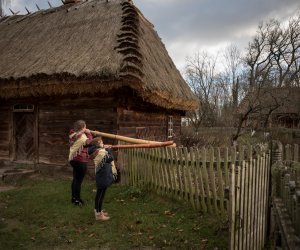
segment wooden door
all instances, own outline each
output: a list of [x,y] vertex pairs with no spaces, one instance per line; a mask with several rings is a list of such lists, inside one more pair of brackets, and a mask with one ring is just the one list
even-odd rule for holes
[[35,146],[36,148],[34,136],[35,138],[35,117],[34,112],[15,112],[14,115],[14,124],[15,146],[15,154],[14,160],[18,161],[27,162],[33,162],[35,159]]

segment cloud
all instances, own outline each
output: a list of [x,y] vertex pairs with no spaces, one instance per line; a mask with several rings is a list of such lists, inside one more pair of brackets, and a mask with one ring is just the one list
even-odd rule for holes
[[176,39],[184,40],[197,39],[207,42],[217,42],[218,39],[225,39],[239,33],[246,28],[253,26],[257,26],[260,21],[265,20],[271,17],[281,18],[296,10],[300,10],[300,1],[296,0],[270,0],[266,1],[256,0],[205,0],[195,0],[175,1],[167,0],[173,4],[168,4],[164,1],[156,0],[135,0],[136,5],[141,8],[143,12],[163,35],[167,40]]
[[300,1],[296,0],[267,0],[263,1],[259,0],[187,0],[183,1],[171,0],[164,1],[158,0],[134,0],[135,4],[141,9],[144,14],[154,25],[165,44],[170,54],[181,70],[185,60],[184,52],[188,55],[195,53],[199,50],[205,50],[216,53],[221,49],[232,43],[236,44],[242,49],[244,49],[255,33],[258,25],[261,21],[265,21],[271,18],[276,18],[280,20],[290,16],[300,10]]

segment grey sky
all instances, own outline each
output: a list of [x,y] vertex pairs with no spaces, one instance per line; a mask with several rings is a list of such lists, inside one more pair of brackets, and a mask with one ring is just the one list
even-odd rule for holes
[[[179,70],[183,70],[186,57],[190,56],[199,51],[204,50],[214,53],[232,43],[236,44],[242,49],[246,47],[251,38],[255,33],[259,22],[273,18],[283,20],[290,16],[295,14],[300,11],[300,0],[132,0],[135,4],[143,13],[149,21],[153,23],[158,33]],[[33,11],[36,11],[35,2],[42,8],[49,8],[47,0],[11,0],[11,8],[15,11],[20,10],[24,12],[24,6]],[[49,0],[53,6],[61,5],[61,0]]]

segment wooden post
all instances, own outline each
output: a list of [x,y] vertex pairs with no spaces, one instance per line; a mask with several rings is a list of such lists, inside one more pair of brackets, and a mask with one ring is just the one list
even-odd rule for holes
[[236,176],[235,164],[231,164],[231,173],[230,192],[229,198],[230,208],[229,214],[230,222],[230,244],[229,249],[235,249],[235,227],[236,223],[235,210],[235,205],[236,197],[235,199],[236,193],[235,195],[236,187],[235,174]]
[[300,191],[298,191],[300,190],[296,191],[296,232],[298,232],[297,236],[300,237]]
[[235,170],[236,170],[237,179],[236,184],[236,193],[235,212],[235,242],[234,249],[238,250],[239,248],[239,233],[241,226],[240,208],[241,190],[241,168],[240,166],[236,166]]
[[239,167],[241,170],[241,177],[240,194],[241,192],[240,199],[240,210],[241,228],[239,228],[239,236],[238,249],[243,249],[244,241],[245,222],[245,217],[246,217],[244,213],[245,211],[245,199],[246,201],[245,194],[245,189],[246,175],[245,161],[240,162],[241,166]]

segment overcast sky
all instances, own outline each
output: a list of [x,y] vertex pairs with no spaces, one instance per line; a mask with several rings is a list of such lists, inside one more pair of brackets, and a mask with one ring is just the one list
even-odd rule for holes
[[[135,4],[143,13],[148,20],[154,24],[155,28],[165,45],[170,55],[174,61],[178,69],[183,72],[187,55],[191,56],[196,52],[204,50],[212,53],[216,53],[230,44],[235,44],[242,49],[246,47],[251,38],[255,33],[259,22],[273,18],[284,20],[300,11],[300,0],[132,0]],[[24,5],[31,11],[36,11],[35,2],[42,8],[49,8],[47,0],[10,0],[13,11],[25,11]],[[60,0],[49,0],[54,7],[62,4]]]

